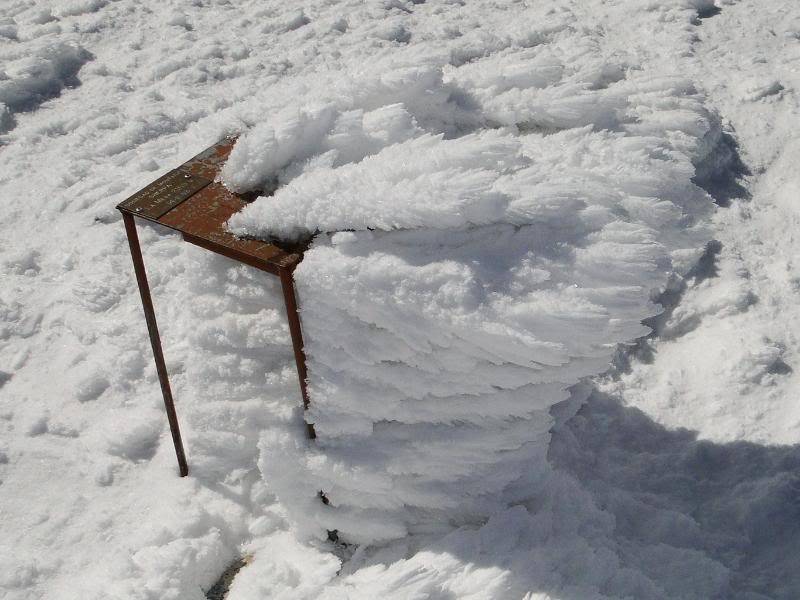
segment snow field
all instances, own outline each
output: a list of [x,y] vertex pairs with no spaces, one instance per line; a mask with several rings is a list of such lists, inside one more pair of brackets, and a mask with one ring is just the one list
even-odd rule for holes
[[[551,2],[544,5],[472,0],[302,2],[13,0],[0,9],[0,90],[26,93],[26,101],[5,110],[0,141],[0,594],[11,599],[200,599],[235,556],[251,556],[230,590],[228,600],[263,598],[786,598],[797,598],[797,453],[796,444],[795,276],[791,260],[795,151],[786,138],[796,127],[797,9],[790,0],[721,2],[687,2]],[[500,178],[475,155],[473,187],[432,176],[422,162],[403,172],[384,162],[393,179],[374,182],[384,192],[430,178],[459,205],[475,207],[461,222],[490,219],[490,225],[392,231],[396,205],[371,215],[388,226],[322,236],[317,252],[346,253],[348,271],[385,253],[386,267],[412,273],[413,261],[431,263],[427,320],[460,306],[459,318],[427,332],[391,307],[379,315],[391,335],[362,335],[357,320],[336,306],[319,306],[319,317],[348,319],[348,352],[328,352],[325,361],[384,379],[380,356],[416,356],[418,342],[450,340],[444,368],[427,356],[378,389],[352,386],[362,397],[329,408],[328,424],[364,432],[374,417],[413,430],[463,440],[481,424],[503,427],[543,411],[581,371],[601,372],[609,357],[601,340],[634,337],[643,329],[631,315],[653,311],[642,289],[660,284],[701,229],[680,233],[678,211],[703,206],[685,178],[693,167],[709,189],[728,183],[729,141],[714,147],[717,125],[707,113],[709,96],[756,176],[752,201],[717,211],[707,225],[722,244],[705,275],[685,281],[686,293],[661,334],[608,396],[595,392],[571,420],[592,384],[570,388],[570,400],[552,407],[546,466],[536,445],[529,479],[505,492],[515,505],[460,527],[431,510],[408,516],[379,486],[389,478],[368,477],[377,513],[400,515],[417,533],[379,546],[363,545],[344,562],[331,544],[307,538],[345,520],[346,510],[300,522],[288,493],[317,510],[320,503],[295,481],[307,469],[296,376],[274,281],[190,247],[162,230],[139,228],[192,471],[189,480],[179,480],[116,203],[225,134],[248,130],[263,141],[290,122],[328,112],[336,131],[323,124],[276,164],[258,164],[258,148],[239,162],[253,186],[266,174],[301,197],[315,187],[347,195],[346,167],[365,194],[371,191],[356,164],[425,140],[442,152],[460,139],[497,146],[511,162]],[[459,366],[512,361],[531,351],[555,357],[581,353],[582,361],[543,369],[553,382],[522,383],[543,371],[491,363],[492,378],[516,377],[514,388],[415,400],[415,389],[439,381],[425,373],[442,368],[450,381],[478,388],[483,380],[459,376]],[[577,332],[552,347],[521,333],[513,346],[497,343],[529,313],[552,340],[565,322]],[[506,201],[525,193],[523,171],[547,202],[525,207],[542,225],[510,224]],[[605,264],[623,265],[622,249],[639,250],[634,271],[615,272],[614,280],[645,276],[627,291],[592,279]],[[532,311],[486,300],[480,282],[536,299]],[[425,474],[440,481],[472,448],[450,444]],[[504,328],[461,341],[474,308]],[[482,260],[514,266],[529,248],[548,262],[473,272],[476,244]],[[345,475],[317,470],[352,507],[360,490]],[[603,254],[594,242],[618,221],[658,232],[616,232]],[[614,335],[595,328],[611,311],[624,317]],[[336,172],[334,189],[312,176],[313,164]],[[286,233],[318,226],[285,213]],[[403,490],[415,503],[429,500],[414,480]],[[640,178],[657,196],[618,186]],[[588,267],[568,256],[593,247]],[[559,214],[571,219],[562,232],[551,227]],[[438,487],[438,499],[451,502],[452,487]],[[582,276],[593,295],[569,285]],[[449,257],[439,261],[438,233]],[[675,426],[697,428],[703,441]],[[314,206],[318,218],[340,216]],[[391,291],[400,274],[377,288]],[[547,280],[558,290],[544,301]],[[580,211],[584,195],[595,213]],[[449,414],[465,424],[456,433]]]

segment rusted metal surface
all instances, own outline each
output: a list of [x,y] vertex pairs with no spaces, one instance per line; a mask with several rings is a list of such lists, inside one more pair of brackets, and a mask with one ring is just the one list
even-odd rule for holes
[[236,138],[224,138],[192,158],[177,168],[190,173],[213,181],[221,170],[231,152]]
[[185,477],[188,473],[188,468],[170,386],[153,305],[142,256],[134,218],[131,214],[123,213],[123,218],[135,271],[157,371],[178,462],[180,475]]
[[224,225],[231,216],[243,208],[248,201],[244,197],[230,192],[221,183],[213,183],[200,191],[188,201],[181,204],[158,220],[159,223],[181,232],[186,240],[234,259],[278,275],[281,269],[294,267],[301,259],[303,248],[282,246],[258,240],[238,238],[225,230]]
[[[215,181],[236,140],[227,138],[212,146],[118,205],[124,219],[158,371],[182,476],[188,472],[153,309],[133,217],[137,217],[160,224],[181,233],[184,240],[214,252],[278,276],[281,282],[304,408],[308,408],[309,400],[306,382],[307,376],[301,326],[294,287],[293,272],[309,243],[290,244],[238,238],[226,230],[226,221],[258,195],[233,193]],[[313,425],[307,424],[309,438],[316,438]]]
[[[301,325],[297,307],[293,273],[287,269],[281,271],[280,277],[289,328],[293,346],[304,409],[308,409],[310,404],[307,386],[307,374]],[[317,438],[313,424],[306,423],[308,436],[311,440]]]
[[177,169],[166,174],[122,203],[118,208],[132,212],[139,216],[153,220],[158,219],[211,183],[211,180]]

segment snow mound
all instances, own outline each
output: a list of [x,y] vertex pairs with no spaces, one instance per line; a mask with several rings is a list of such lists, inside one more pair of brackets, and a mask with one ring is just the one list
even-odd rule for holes
[[12,117],[14,113],[31,110],[44,101],[60,94],[63,88],[77,84],[76,74],[84,63],[91,58],[91,54],[78,45],[66,43],[57,43],[39,50],[32,56],[28,55],[3,57],[9,59],[0,72],[0,134],[12,127]]
[[648,333],[640,321],[660,311],[651,300],[673,275],[687,272],[710,237],[706,225],[713,202],[691,179],[719,138],[720,126],[688,79],[626,69],[625,59],[601,54],[599,34],[562,27],[552,42],[529,47],[514,45],[459,66],[430,58],[421,66],[379,62],[314,105],[280,112],[240,138],[223,173],[223,181],[238,192],[279,183],[274,195],[261,197],[229,221],[236,234],[293,240],[319,233],[296,272],[309,369],[310,414],[318,436],[311,445],[296,432],[268,431],[261,438],[261,469],[300,530],[323,539],[330,530],[349,543],[370,544],[480,521],[530,493],[548,470],[546,457],[554,418],[549,409],[570,397],[569,388],[606,368],[617,345]]

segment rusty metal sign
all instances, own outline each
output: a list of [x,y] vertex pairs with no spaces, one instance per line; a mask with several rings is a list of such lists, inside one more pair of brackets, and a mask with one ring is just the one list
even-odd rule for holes
[[120,209],[130,211],[141,217],[156,220],[210,184],[210,180],[179,169],[174,169],[118,205]]
[[[227,220],[254,198],[256,194],[235,194],[216,181],[220,171],[231,152],[235,139],[226,138],[155,181],[117,206],[122,214],[143,306],[157,371],[178,461],[181,477],[189,472],[184,450],[142,255],[134,217],[140,217],[180,232],[186,241],[237,261],[250,265],[279,277],[281,284],[304,408],[310,407],[306,380],[307,374],[300,319],[297,304],[293,273],[310,241],[292,244],[236,237],[225,228]],[[308,436],[313,439],[316,435],[312,423],[307,423]]]

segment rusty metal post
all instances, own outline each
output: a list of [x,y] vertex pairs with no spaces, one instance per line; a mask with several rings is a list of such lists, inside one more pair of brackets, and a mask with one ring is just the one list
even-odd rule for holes
[[178,462],[180,475],[182,478],[188,474],[188,468],[170,386],[154,310],[135,223],[133,216],[124,212],[122,214],[144,312],[156,367]]
[[[307,372],[301,325],[298,312],[293,273],[293,269],[281,269],[279,276],[281,282],[288,322],[299,380],[304,409],[308,410],[310,403],[307,386]],[[306,423],[309,439],[315,439],[316,435],[313,424]]]

